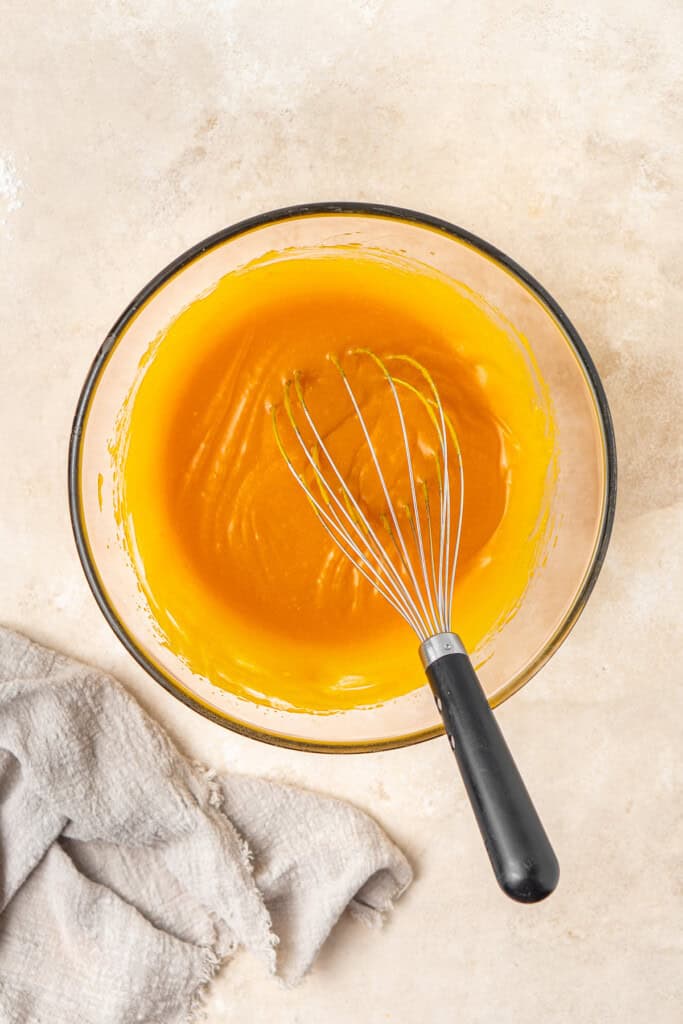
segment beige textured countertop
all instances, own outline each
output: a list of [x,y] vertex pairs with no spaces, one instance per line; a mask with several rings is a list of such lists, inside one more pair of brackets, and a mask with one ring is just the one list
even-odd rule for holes
[[[680,1020],[681,925],[681,609],[683,605],[681,400],[683,384],[680,219],[682,7],[677,0],[584,3],[412,0],[171,3],[167,0],[4,4],[0,37],[0,317],[1,393],[0,620],[112,670],[192,753],[209,763],[308,784],[353,800],[377,817],[410,855],[418,877],[382,934],[344,920],[301,989],[283,993],[255,960],[241,954],[213,986],[208,1022],[434,1024],[662,1024]],[[88,364],[111,323],[139,287],[180,251],[228,222],[287,203],[330,198],[377,200],[426,210],[466,226],[511,254],[549,287],[584,336],[605,382],[615,421],[620,460],[620,493],[614,538],[594,596],[569,640],[536,679],[499,714],[556,844],[564,873],[556,896],[534,909],[511,905],[495,889],[446,742],[361,757],[301,755],[245,741],[193,715],[138,670],[105,624],[85,583],[71,538],[66,499],[66,449],[73,408]]]

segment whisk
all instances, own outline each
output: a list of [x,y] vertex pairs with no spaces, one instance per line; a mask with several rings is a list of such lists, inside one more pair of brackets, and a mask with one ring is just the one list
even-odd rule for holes
[[[284,382],[282,402],[271,408],[276,441],[289,469],[325,530],[356,569],[414,630],[420,641],[419,654],[455,755],[498,883],[515,900],[530,903],[543,899],[555,889],[560,874],[557,859],[494,716],[460,637],[451,630],[452,606],[462,532],[465,485],[462,454],[454,425],[446,414],[433,378],[426,368],[408,355],[379,355],[368,349],[353,349],[340,358],[328,356],[334,385],[342,391],[331,404],[329,391],[316,387],[316,380],[296,371]],[[375,438],[380,430],[394,430],[395,442],[381,451]]]

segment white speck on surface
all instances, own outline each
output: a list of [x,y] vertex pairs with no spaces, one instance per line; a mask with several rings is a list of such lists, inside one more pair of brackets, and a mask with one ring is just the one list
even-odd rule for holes
[[0,224],[5,230],[7,237],[12,237],[9,227],[9,217],[24,205],[21,196],[23,189],[23,183],[17,173],[15,161],[11,154],[0,155]]
[[82,606],[83,598],[83,592],[82,588],[77,581],[71,580],[66,581],[60,580],[55,580],[53,584],[47,589],[51,597],[52,603],[58,611],[66,611],[78,613],[78,609]]

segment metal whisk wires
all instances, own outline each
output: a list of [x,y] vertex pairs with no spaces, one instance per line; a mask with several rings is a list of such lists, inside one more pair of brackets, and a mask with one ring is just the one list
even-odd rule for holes
[[[421,641],[450,630],[454,586],[462,530],[464,483],[462,456],[456,432],[445,412],[436,385],[428,370],[406,354],[380,357],[369,349],[357,349],[347,353],[344,366],[335,356],[328,357],[347,396],[349,416],[355,417],[366,454],[379,489],[381,507],[368,508],[340,468],[339,459],[311,411],[302,374],[296,371],[283,385],[283,405],[271,408],[276,442],[294,478],[305,493],[321,524],[346,557],[413,629]],[[367,411],[359,395],[352,368],[364,359],[377,374],[377,388],[384,388],[388,406],[395,414],[407,493],[392,494],[385,463],[388,453],[378,452]],[[416,451],[416,441],[409,439],[415,425],[405,407],[421,413],[421,422],[433,431],[433,444]],[[283,410],[294,450],[288,451],[278,417]],[[416,477],[415,463],[418,455],[432,470]],[[452,488],[452,458],[456,463],[457,492]]]

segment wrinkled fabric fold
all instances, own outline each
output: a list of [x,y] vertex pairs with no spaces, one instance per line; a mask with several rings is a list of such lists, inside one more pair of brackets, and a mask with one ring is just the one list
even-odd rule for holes
[[0,1019],[15,1024],[122,1024],[143,1022],[179,1023],[191,1019],[204,987],[222,963],[239,946],[254,952],[290,986],[301,980],[336,921],[347,908],[370,923],[377,923],[411,881],[411,869],[402,853],[368,815],[342,801],[257,778],[207,771],[190,763],[118,682],[99,671],[39,646],[19,634],[0,628]]

